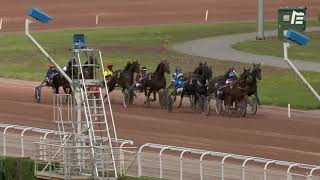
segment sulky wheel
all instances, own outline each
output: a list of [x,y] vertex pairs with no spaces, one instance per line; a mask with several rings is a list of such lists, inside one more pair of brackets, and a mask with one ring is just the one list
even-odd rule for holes
[[251,97],[253,98],[249,98],[248,102],[250,111],[250,114],[255,115],[256,115],[258,107],[258,103],[256,97]]
[[246,113],[247,106],[247,102],[245,98],[244,98],[238,103],[239,111],[240,111],[240,115],[241,117],[245,117]]
[[35,87],[35,93],[34,91],[35,101],[38,103],[40,103],[41,97],[41,87],[39,86],[37,87]]

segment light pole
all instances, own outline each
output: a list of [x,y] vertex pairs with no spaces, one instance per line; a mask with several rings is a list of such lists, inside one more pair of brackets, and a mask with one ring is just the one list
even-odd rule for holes
[[[319,95],[314,89],[303,76],[295,66],[290,60],[288,57],[288,49],[290,46],[291,45],[287,42],[285,42],[283,43],[284,53],[284,59],[288,64],[294,71],[303,82],[309,89],[318,100],[319,101],[320,101],[320,97]],[[287,34],[286,37],[293,42],[300,45],[305,45],[308,43],[309,39],[309,38],[291,29],[289,29]]]
[[265,39],[264,34],[264,0],[258,0],[258,33],[256,39],[259,40],[263,40]]

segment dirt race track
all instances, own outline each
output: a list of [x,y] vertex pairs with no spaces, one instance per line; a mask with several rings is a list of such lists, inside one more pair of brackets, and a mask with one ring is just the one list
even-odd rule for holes
[[[169,113],[165,110],[161,110],[158,103],[153,103],[150,108],[143,104],[144,98],[141,93],[139,98],[135,100],[135,105],[127,109],[122,106],[122,95],[118,92],[113,92],[111,96],[115,116],[118,135],[121,138],[134,140],[136,145],[140,145],[148,142],[166,144],[218,151],[229,152],[248,155],[316,164],[320,164],[319,156],[320,140],[319,130],[320,126],[319,118],[320,112],[312,111],[308,112],[294,111],[291,119],[288,118],[286,109],[267,107],[260,107],[258,114],[255,116],[249,116],[243,119],[236,117],[225,117],[217,116],[214,112],[208,117],[192,112],[188,102],[184,103],[184,108],[180,109],[175,108],[173,113]],[[15,80],[0,79],[0,122],[6,123],[38,127],[54,129],[56,127],[52,121],[51,89],[43,89],[43,102],[40,104],[35,103],[33,97],[33,89],[38,83]]]
[[[223,21],[256,20],[258,0],[107,0],[53,0],[23,0],[0,0],[1,7],[0,10],[0,18],[3,18],[3,28],[1,31],[24,31],[24,20],[30,7],[37,7],[55,18],[49,25],[41,25],[38,23],[32,26],[33,29],[45,29],[73,27],[96,27],[95,20],[97,14],[105,14],[99,18],[99,26],[116,26],[120,25],[124,26],[129,25],[181,23],[196,23],[203,22],[205,17],[205,10],[208,9],[209,11],[208,21]],[[275,19],[277,16],[277,9],[282,6],[308,6],[308,17],[314,17],[320,13],[320,1],[316,0],[265,0],[265,15],[266,19]]]
[[[119,138],[134,140],[137,145],[149,142],[173,145],[256,156],[315,164],[320,164],[320,132],[319,111],[312,111],[308,112],[298,111],[293,112],[292,119],[288,119],[286,109],[267,107],[260,107],[258,114],[254,117],[249,115],[246,119],[223,117],[213,115],[206,117],[192,112],[187,102],[181,110],[175,109],[172,114],[160,109],[157,102],[150,107],[143,106],[143,99],[138,100],[134,106],[127,109],[123,109],[120,92],[112,94],[112,100]],[[51,24],[44,26],[37,24],[35,28],[42,29],[80,27],[95,27],[95,14],[105,13],[99,21],[99,26],[105,26],[178,23],[198,23],[204,21],[205,9],[209,9],[209,21],[222,21],[255,20],[257,12],[257,0],[188,0],[111,0],[107,1],[99,0],[67,0],[30,0],[26,1],[10,0],[0,0],[1,5],[0,12],[0,17],[4,18],[2,31],[23,31],[24,19],[30,6],[35,6],[46,12],[56,19]],[[47,90],[43,95],[43,103],[39,104],[35,103],[33,97],[33,89],[38,83],[13,80],[0,79],[0,122],[14,124],[54,129],[56,127],[52,121],[51,90]],[[320,1],[316,0],[266,0],[266,19],[276,18],[276,9],[280,6],[307,6],[309,18],[319,13]]]

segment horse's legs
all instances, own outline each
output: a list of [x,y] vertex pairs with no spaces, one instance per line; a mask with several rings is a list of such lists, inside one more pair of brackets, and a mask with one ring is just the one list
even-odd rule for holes
[[153,91],[153,97],[152,101],[156,101],[156,91]]
[[185,92],[184,89],[181,93],[180,104],[179,102],[178,108],[181,108],[182,104],[182,102],[184,95]]
[[258,91],[256,90],[254,94],[255,98],[256,97],[258,105],[260,105],[260,100],[258,95]]
[[54,94],[59,94],[59,86],[57,87],[53,87],[54,91]]
[[150,96],[153,91],[154,90],[150,88],[148,92],[147,91],[146,89],[145,91],[146,95],[146,99],[145,103],[150,104],[149,99]]
[[231,114],[231,108],[230,110],[232,103],[231,105],[232,101],[230,96],[227,96],[225,100],[226,113],[227,112],[230,116]]

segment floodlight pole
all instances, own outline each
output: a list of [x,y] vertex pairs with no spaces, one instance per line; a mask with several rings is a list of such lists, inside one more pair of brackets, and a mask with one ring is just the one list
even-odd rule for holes
[[265,39],[264,34],[264,0],[257,0],[259,1],[258,4],[259,4],[258,7],[258,34],[256,38],[258,40],[263,40]]
[[46,57],[56,68],[63,77],[70,83],[72,89],[72,81],[69,76],[65,73],[53,59],[43,48],[31,35],[29,32],[29,24],[32,22],[28,19],[26,19],[25,22],[25,34],[38,48]]
[[314,95],[318,100],[319,101],[320,101],[320,97],[319,95],[314,89],[307,81],[295,66],[290,60],[288,57],[288,49],[290,46],[290,44],[288,43],[283,43],[284,51],[284,59],[288,64],[294,71],[299,77],[303,82],[309,89]]

